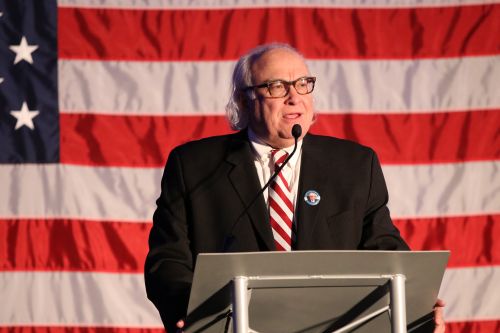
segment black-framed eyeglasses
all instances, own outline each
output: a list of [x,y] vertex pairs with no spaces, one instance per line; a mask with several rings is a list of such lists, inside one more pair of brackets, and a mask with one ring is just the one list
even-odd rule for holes
[[290,86],[294,87],[298,94],[303,95],[311,93],[314,89],[316,77],[301,77],[293,81],[279,80],[274,80],[265,82],[261,84],[247,87],[244,89],[246,90],[258,88],[267,88],[267,89],[271,98],[278,98],[287,96],[290,90]]

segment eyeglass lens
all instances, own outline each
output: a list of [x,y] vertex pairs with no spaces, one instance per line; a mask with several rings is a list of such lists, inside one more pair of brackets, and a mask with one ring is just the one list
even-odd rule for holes
[[268,83],[268,88],[269,92],[272,97],[282,97],[286,96],[289,92],[291,84],[296,90],[298,94],[307,94],[313,91],[314,85],[314,80],[311,78],[304,77],[291,82],[279,80],[272,82]]

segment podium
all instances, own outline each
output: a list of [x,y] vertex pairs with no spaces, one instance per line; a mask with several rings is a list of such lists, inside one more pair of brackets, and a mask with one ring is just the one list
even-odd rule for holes
[[269,252],[214,254],[200,254],[197,260],[186,321],[185,333],[197,332],[218,333],[226,332],[245,333],[249,332],[272,333],[381,332],[405,333],[410,332],[428,332],[433,322],[432,308],[436,300],[449,255],[448,251],[294,251],[290,252]]

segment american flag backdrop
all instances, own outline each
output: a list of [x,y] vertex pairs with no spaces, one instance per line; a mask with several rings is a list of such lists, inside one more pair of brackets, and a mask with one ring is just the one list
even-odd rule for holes
[[450,249],[452,253],[439,296],[447,301],[445,312],[448,332],[500,332],[500,2],[468,0],[58,0],[0,0],[0,332],[62,333],[72,331],[94,333],[156,333],[163,329],[158,314],[146,298],[142,272],[151,220],[167,155],[174,146],[193,139],[230,132],[224,114],[232,69],[239,56],[258,44],[275,41],[290,43],[304,54],[317,81],[314,97],[319,116],[311,132],[351,139],[374,148],[380,157],[389,190],[392,217],[411,247],[416,250]]

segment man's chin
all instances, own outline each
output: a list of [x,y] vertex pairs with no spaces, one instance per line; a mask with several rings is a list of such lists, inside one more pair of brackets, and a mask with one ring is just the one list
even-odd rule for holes
[[271,145],[272,146],[276,148],[287,148],[294,145],[295,141],[293,136],[290,134],[286,136],[281,136],[273,141]]

